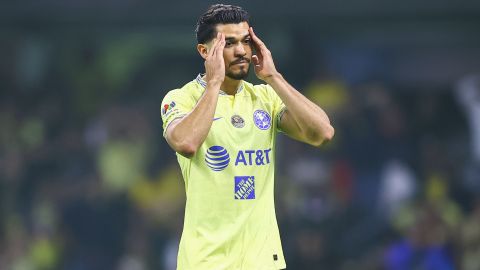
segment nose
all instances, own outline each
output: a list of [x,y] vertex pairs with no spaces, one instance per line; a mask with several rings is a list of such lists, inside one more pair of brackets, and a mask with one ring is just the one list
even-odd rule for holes
[[235,46],[235,52],[234,50],[235,56],[239,57],[237,56],[242,56],[242,57],[246,55],[246,51],[243,45],[243,44],[240,43]]

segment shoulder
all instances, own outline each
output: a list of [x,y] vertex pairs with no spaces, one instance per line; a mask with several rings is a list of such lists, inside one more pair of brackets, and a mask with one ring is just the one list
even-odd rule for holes
[[275,96],[276,94],[272,87],[270,85],[266,84],[257,84],[255,85],[249,82],[244,81],[244,86],[247,91],[252,95],[257,97],[263,100],[268,100]]
[[255,90],[261,92],[263,92],[270,91],[271,87],[270,85],[266,84],[255,84],[245,81],[243,81],[243,84],[246,89],[250,89]]
[[201,86],[194,80],[187,83],[181,87],[176,89],[169,90],[164,97],[164,100],[166,100],[174,98],[179,98],[189,100],[194,100],[198,99],[201,95],[203,91],[200,90]]
[[197,83],[194,81],[190,81],[181,87],[167,91],[167,94],[164,96],[173,95],[192,95],[194,92],[194,90],[198,90],[198,83]]

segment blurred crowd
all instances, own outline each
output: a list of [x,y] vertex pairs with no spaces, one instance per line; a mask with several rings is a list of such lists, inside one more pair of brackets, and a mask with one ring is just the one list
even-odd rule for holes
[[[141,39],[126,42],[115,40],[99,44],[87,39],[79,43],[75,40],[60,45],[41,39],[16,37],[0,43],[0,190],[0,269],[23,270],[67,269],[72,270],[116,269],[120,270],[175,269],[177,248],[182,227],[185,198],[183,181],[173,152],[162,137],[160,110],[161,99],[171,88],[180,86],[196,76],[201,63],[178,74],[188,63],[201,60],[181,58],[171,73],[161,73],[165,68],[165,59],[156,55],[154,47]],[[386,269],[479,270],[480,266],[480,87],[478,76],[467,77],[445,88],[412,87],[405,89],[378,79],[354,83],[333,73],[320,72],[299,86],[303,93],[327,111],[336,130],[334,141],[319,150],[294,141],[281,134],[277,144],[276,208],[288,269]]]

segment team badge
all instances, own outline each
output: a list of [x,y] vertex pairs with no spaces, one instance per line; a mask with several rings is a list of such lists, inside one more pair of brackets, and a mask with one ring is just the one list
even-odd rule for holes
[[235,181],[234,192],[234,198],[237,200],[244,200],[255,199],[255,185],[254,180],[255,180],[254,176],[235,176],[234,181]]
[[253,114],[253,119],[255,124],[258,128],[262,130],[266,130],[270,128],[271,124],[271,118],[269,114],[266,111],[262,110],[256,110]]
[[214,171],[221,171],[225,169],[228,165],[230,161],[230,157],[227,151],[224,147],[220,146],[213,146],[209,148],[208,147],[205,157],[205,161],[208,167]]
[[231,118],[231,122],[234,127],[239,128],[243,128],[245,126],[245,122],[243,118],[241,116],[237,115],[233,115]]

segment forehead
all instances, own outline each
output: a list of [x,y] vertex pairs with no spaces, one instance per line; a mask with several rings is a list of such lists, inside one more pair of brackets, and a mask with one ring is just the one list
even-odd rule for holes
[[249,34],[248,30],[250,25],[246,22],[240,22],[242,23],[234,24],[220,24],[216,25],[216,31],[225,34],[226,38],[230,37],[239,38],[243,38],[244,36]]

